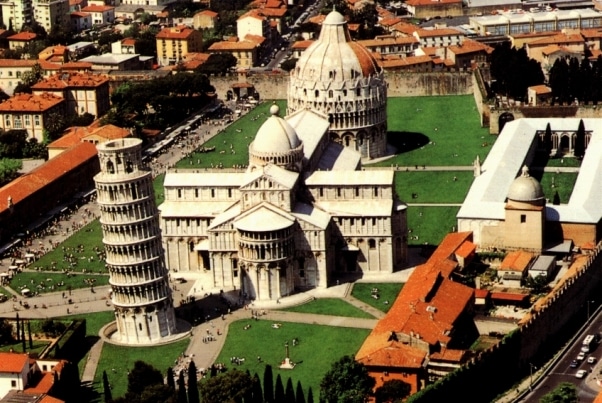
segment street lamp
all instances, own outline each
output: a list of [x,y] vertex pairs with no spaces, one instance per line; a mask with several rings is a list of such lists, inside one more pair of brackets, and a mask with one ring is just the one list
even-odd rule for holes
[[530,370],[530,384],[529,388],[530,392],[532,390],[533,382],[533,369],[537,370],[537,368],[536,366],[529,362]]

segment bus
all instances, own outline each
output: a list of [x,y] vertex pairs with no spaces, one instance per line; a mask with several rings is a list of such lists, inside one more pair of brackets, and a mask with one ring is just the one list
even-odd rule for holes
[[593,343],[595,342],[595,338],[594,335],[587,335],[583,341],[581,349],[581,351],[585,353],[589,353],[591,351]]

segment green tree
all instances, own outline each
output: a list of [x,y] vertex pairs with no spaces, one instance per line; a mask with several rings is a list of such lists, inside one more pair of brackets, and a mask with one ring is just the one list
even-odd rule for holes
[[143,25],[147,25],[151,22],[157,21],[158,17],[156,15],[145,12],[140,15],[138,19]]
[[104,401],[106,403],[110,403],[113,401],[111,389],[106,371],[103,370],[102,379],[103,383]]
[[68,403],[77,403],[81,401],[80,389],[81,383],[77,366],[68,360],[64,365],[61,371],[59,379],[60,379],[59,385],[60,397]]
[[205,380],[200,385],[200,391],[203,398],[203,403],[229,403],[240,402],[243,397],[247,394],[248,390],[253,388],[253,382],[251,377],[247,373],[235,369]]
[[22,168],[22,160],[18,159],[8,159],[2,158],[4,159],[0,159],[0,187],[7,183],[17,178],[19,175],[18,171]]
[[295,402],[295,394],[292,381],[290,377],[289,377],[286,384],[285,393],[285,401],[290,402]]
[[271,365],[267,364],[264,370],[263,379],[263,391],[264,399],[266,403],[274,403],[274,393],[273,374]]
[[578,158],[582,158],[585,153],[585,140],[586,135],[585,130],[583,119],[580,120],[576,134],[576,137],[574,147],[574,156]]
[[176,398],[177,403],[188,403],[187,394],[185,383],[184,372],[180,371],[178,378],[178,383],[177,400]]
[[0,158],[24,158],[23,151],[25,147],[27,139],[27,131],[20,129],[15,130],[0,131]]
[[280,374],[277,374],[275,385],[274,398],[275,402],[284,402],[285,400],[285,393],[284,388]]
[[173,393],[169,386],[164,384],[155,384],[146,388],[143,392],[140,397],[140,403],[176,403],[176,399],[173,395]]
[[215,53],[210,55],[208,59],[195,70],[202,74],[210,75],[213,74],[218,75],[222,75],[228,72],[231,68],[235,67],[237,63],[237,59],[232,54],[228,53]]
[[548,156],[552,150],[553,146],[552,137],[552,132],[551,128],[550,123],[547,123],[545,132],[544,137],[544,142],[543,140],[545,151],[546,149]]
[[43,79],[43,75],[44,73],[39,63],[36,63],[30,71],[24,72],[21,76],[21,82],[25,85],[30,87],[34,85]]
[[188,369],[188,403],[200,403],[199,392],[197,382],[197,371],[195,363],[191,359]]
[[533,277],[529,275],[525,279],[524,284],[526,288],[531,288],[533,293],[538,294],[545,292],[548,288],[548,281],[545,275],[540,275]]
[[569,382],[564,382],[559,384],[556,388],[544,396],[540,399],[540,403],[575,403],[579,401],[577,390],[576,386]]
[[362,364],[357,362],[350,356],[345,356],[333,364],[331,368],[322,379],[320,385],[320,398],[329,403],[363,403],[368,396],[370,395],[375,384],[375,380],[369,375],[366,367]]
[[294,69],[298,60],[297,58],[290,58],[281,63],[280,68],[283,70],[288,72]]
[[134,368],[128,373],[128,383],[127,392],[140,396],[146,388],[152,385],[163,383],[163,378],[160,372],[149,364],[139,360],[134,363]]
[[552,92],[553,101],[561,103],[569,101],[570,97],[568,64],[565,58],[559,58],[554,63],[549,72],[549,82]]
[[308,390],[308,392],[307,403],[314,403],[313,395],[313,391],[311,387],[311,385]]
[[12,325],[5,319],[1,319],[0,322],[0,345],[3,345],[11,343],[14,341],[12,333],[13,329]]
[[170,387],[173,393],[175,394],[176,387],[175,382],[175,376],[172,367],[169,367],[166,374],[167,382],[166,384]]
[[397,379],[387,380],[383,385],[376,389],[375,393],[376,403],[400,403],[410,394],[411,390],[411,385],[407,383]]
[[553,205],[560,205],[560,197],[558,191],[555,191],[553,198]]
[[48,141],[53,141],[61,137],[64,131],[67,126],[67,121],[64,115],[60,113],[56,112],[51,112],[44,120],[45,135],[46,135]]
[[295,403],[306,403],[304,394],[302,386],[300,381],[298,381],[296,386],[295,399]]
[[[264,401],[263,397],[263,393],[260,379],[257,373],[253,376],[252,381],[252,399],[249,403],[263,403]],[[244,403],[247,403],[246,399]]]

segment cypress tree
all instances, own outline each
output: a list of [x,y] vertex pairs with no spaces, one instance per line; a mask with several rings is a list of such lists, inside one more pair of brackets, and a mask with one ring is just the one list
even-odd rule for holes
[[285,401],[288,402],[295,402],[295,395],[292,381],[290,377],[289,377],[286,384],[285,393]]
[[192,359],[188,367],[188,403],[200,403],[200,399],[199,392],[197,384],[197,371],[195,363]]
[[544,147],[548,154],[548,156],[553,147],[552,137],[552,133],[550,123],[547,123],[547,124],[544,136]]
[[274,396],[275,402],[283,402],[285,401],[285,397],[284,388],[280,374],[278,374],[276,378]]
[[19,315],[20,314],[16,313],[16,341],[20,341],[20,320]]
[[265,403],[274,403],[274,391],[273,376],[272,369],[271,365],[267,364],[264,371],[263,380],[263,389],[264,399]]
[[178,380],[178,384],[177,403],[188,403],[187,398],[187,394],[185,384],[184,374],[181,370],[179,376]]
[[104,400],[105,403],[111,403],[113,399],[112,398],[112,394],[106,371],[103,371],[102,380],[103,382]]
[[313,392],[311,386],[310,386],[308,390],[308,392],[307,403],[314,403],[313,396]]
[[560,205],[560,199],[558,191],[556,191],[553,197],[553,205]]
[[295,399],[295,403],[306,403],[305,400],[303,389],[300,381],[298,381],[296,386]]
[[250,402],[245,401],[245,403],[262,403],[264,402],[263,396],[260,379],[257,373],[256,373],[253,378],[252,399]]
[[29,341],[29,348],[32,349],[33,349],[33,344],[31,330],[30,321],[28,321],[27,324],[28,335]]
[[578,158],[582,158],[584,156],[585,152],[585,129],[584,124],[582,119],[580,119],[580,120],[576,136],[574,147],[574,156]]
[[166,376],[167,380],[167,385],[175,394],[176,389],[175,380],[175,376],[173,372],[173,368],[172,367],[168,367]]
[[21,336],[22,346],[23,352],[26,352],[27,347],[26,346],[25,327],[25,323],[23,321],[21,324]]

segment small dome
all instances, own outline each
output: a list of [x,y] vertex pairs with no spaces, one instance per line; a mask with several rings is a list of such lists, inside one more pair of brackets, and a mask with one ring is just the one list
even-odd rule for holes
[[344,24],[345,22],[344,16],[340,13],[335,10],[331,11],[326,17],[323,22],[324,23],[328,25]]
[[510,187],[508,194],[508,199],[521,202],[527,202],[540,201],[545,197],[540,183],[534,178],[529,175],[528,167],[524,166],[522,169],[522,175],[516,178]]
[[297,148],[301,143],[293,127],[285,120],[279,117],[279,109],[278,105],[272,105],[270,109],[271,117],[267,119],[265,123],[260,127],[253,142],[253,148],[256,152],[281,154]]

